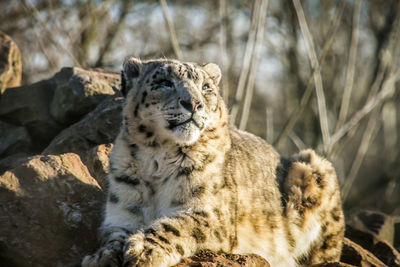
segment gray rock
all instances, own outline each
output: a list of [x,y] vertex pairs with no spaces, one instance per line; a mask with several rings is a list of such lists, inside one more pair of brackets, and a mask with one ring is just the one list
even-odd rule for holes
[[0,160],[0,175],[2,175],[5,171],[10,170],[25,162],[30,155],[24,152],[19,152],[14,154],[13,154],[4,158]]
[[117,97],[118,98],[108,99],[97,106],[95,110],[86,115],[83,119],[64,130],[52,140],[50,144],[45,148],[42,154],[59,154],[72,152],[84,157],[88,151],[98,145],[112,143],[118,134],[122,120],[121,115],[123,102],[123,98]]
[[8,155],[29,150],[31,145],[31,141],[27,131],[24,126],[18,126],[4,122],[0,121],[0,155]]
[[59,72],[63,74],[62,79],[57,80],[57,87],[55,91],[53,99],[51,103],[50,110],[51,115],[59,122],[63,124],[68,124],[75,122],[85,114],[92,110],[102,101],[108,96],[113,95],[119,91],[120,75],[115,73],[83,70],[79,68],[64,68]]
[[368,267],[385,267],[386,265],[382,262],[373,254],[356,243],[349,239],[345,237],[343,241],[343,246],[341,258],[341,262],[349,264],[353,266]]
[[106,191],[107,187],[107,175],[109,171],[109,157],[113,148],[113,144],[103,144],[95,147],[87,152],[82,158],[82,160],[87,167],[92,176],[95,178],[103,190]]
[[49,107],[53,94],[53,89],[55,88],[55,84],[54,80],[44,80],[37,83],[27,86],[8,88],[1,97],[0,102],[0,120],[11,122],[16,125],[25,126],[33,142],[36,149],[42,147],[46,144],[62,129],[62,125],[56,122],[49,113]]
[[7,35],[0,31],[0,96],[7,88],[12,87],[16,87],[21,85],[22,69],[21,53],[18,47],[14,41]]
[[50,79],[38,82],[31,85],[12,88],[8,88],[0,98],[0,120],[8,122],[18,126],[24,126],[28,133],[32,141],[32,152],[38,153],[43,150],[58,133],[66,127],[82,118],[83,116],[95,108],[100,102],[116,93],[119,94],[119,75],[114,73],[98,70],[89,71],[76,68],[64,68]]
[[104,195],[95,179],[91,177],[87,169],[82,163],[78,155],[72,154],[66,154],[59,156],[38,156],[27,158],[25,162],[0,176],[0,233],[0,261],[2,266],[66,266],[73,263],[77,263],[84,255],[93,251],[98,246],[96,233],[100,223],[101,218]]

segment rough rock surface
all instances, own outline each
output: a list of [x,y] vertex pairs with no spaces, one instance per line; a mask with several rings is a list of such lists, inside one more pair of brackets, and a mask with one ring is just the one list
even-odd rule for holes
[[63,127],[53,119],[49,112],[48,108],[52,99],[55,85],[54,80],[44,80],[31,85],[11,88],[7,89],[2,95],[0,99],[0,120],[6,122],[19,126],[25,127],[31,138],[34,146],[32,150],[37,151],[42,146],[50,141]]
[[[346,225],[346,236],[354,242],[361,246],[365,250],[369,252],[382,262],[384,264],[388,266],[400,266],[400,254],[388,241],[380,239],[378,236],[369,232],[355,228],[350,225]],[[380,222],[378,221],[375,223],[377,224]]]
[[25,127],[12,124],[0,121],[0,154],[8,154],[10,155],[15,153],[29,150],[32,144],[28,133]]
[[16,87],[21,85],[22,69],[21,53],[17,45],[9,36],[2,32],[0,32],[0,96],[7,88],[12,87]]
[[87,151],[100,144],[105,144],[113,142],[119,132],[120,126],[122,120],[121,116],[123,99],[118,97],[116,98],[110,99],[103,102],[94,110],[87,115],[80,121],[67,128],[54,138],[43,152],[43,154],[59,154],[73,152],[83,156],[85,155]]
[[261,257],[257,255],[240,255],[220,253],[216,253],[209,251],[203,251],[192,257],[184,259],[178,264],[174,267],[212,267],[227,266],[238,267],[242,266],[251,267],[270,267],[269,263]]
[[[81,118],[94,109],[100,103],[115,96],[120,95],[119,89],[120,78],[119,74],[103,71],[98,69],[90,71],[77,68],[63,68],[60,72],[56,73],[52,78],[29,85],[19,87],[9,88],[1,95],[0,102],[0,121],[6,122],[16,126],[23,127],[28,134],[32,142],[31,146],[24,146],[34,153],[42,151],[59,132],[74,123],[78,122]],[[11,153],[2,153],[0,149],[0,157],[11,155]],[[13,145],[6,143],[7,147]],[[24,131],[21,127],[20,131]]]
[[107,174],[109,171],[109,157],[111,153],[112,147],[113,149],[113,144],[103,144],[95,147],[90,150],[86,153],[82,159],[91,174],[97,181],[101,187],[104,191],[108,188],[107,185]]
[[10,170],[16,167],[21,164],[21,163],[26,161],[26,158],[30,155],[28,154],[23,152],[19,152],[4,158],[0,160],[0,175],[2,175],[5,171]]
[[374,266],[378,267],[382,267],[387,266],[382,262],[370,252],[364,249],[359,245],[352,241],[346,238],[344,238],[341,260],[341,261],[354,266],[365,267],[370,267]]
[[63,75],[61,80],[57,81],[58,84],[55,90],[54,96],[50,106],[50,113],[59,123],[68,124],[75,122],[81,117],[93,109],[108,96],[113,95],[119,91],[120,78],[120,74],[95,71],[90,71],[77,68],[64,68],[60,71]]
[[99,226],[103,200],[103,194],[96,180],[92,177],[77,155],[73,154],[66,154],[59,156],[37,156],[30,158],[17,167],[6,172],[0,176],[0,233],[0,262],[2,266],[65,266],[79,259],[97,246],[95,229]]

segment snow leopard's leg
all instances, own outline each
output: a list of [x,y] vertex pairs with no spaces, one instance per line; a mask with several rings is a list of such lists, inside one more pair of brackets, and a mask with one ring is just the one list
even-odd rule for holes
[[141,266],[146,267],[153,266],[162,267],[171,266],[179,263],[182,258],[192,256],[198,251],[202,249],[209,249],[215,251],[229,251],[233,237],[232,231],[229,231],[229,227],[220,222],[231,221],[228,219],[217,220],[217,215],[221,211],[205,211],[199,210],[189,214],[183,214],[169,218],[162,218],[158,220],[145,230],[139,232],[128,238],[125,246],[124,259],[124,266]]
[[108,226],[101,229],[101,236],[102,242],[101,246],[93,255],[88,255],[83,259],[82,264],[83,267],[112,266],[121,266],[123,262],[123,249],[126,239],[133,233],[127,229],[129,227]]
[[[143,227],[143,215],[139,208],[143,201],[143,194],[140,183],[137,178],[125,176],[116,176],[110,172],[109,179],[108,199],[106,203],[105,216],[100,231],[101,246],[94,254],[86,256],[82,262],[82,267],[115,266],[121,266],[123,262],[123,249],[127,238]],[[124,196],[129,194],[129,202]]]
[[[297,250],[300,257],[306,258],[305,263],[310,265],[315,264],[332,261],[339,261],[342,247],[342,241],[344,233],[344,219],[341,202],[339,186],[335,170],[330,162],[320,157],[312,150],[305,150],[290,158],[291,163],[284,184],[284,190],[287,196],[286,216],[292,230],[291,234],[297,239],[302,236],[306,236],[314,232],[315,235],[310,247],[305,250],[301,247]],[[316,226],[320,230],[315,234]]]

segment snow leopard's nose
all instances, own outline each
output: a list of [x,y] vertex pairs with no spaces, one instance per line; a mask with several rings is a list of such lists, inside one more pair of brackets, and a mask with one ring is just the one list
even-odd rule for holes
[[200,109],[202,108],[202,104],[198,101],[193,99],[189,100],[180,100],[179,102],[181,106],[187,110],[187,111],[192,112],[197,111],[195,110]]

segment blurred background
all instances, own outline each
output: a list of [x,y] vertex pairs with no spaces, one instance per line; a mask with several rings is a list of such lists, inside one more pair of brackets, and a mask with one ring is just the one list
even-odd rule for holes
[[314,148],[334,163],[340,180],[345,208],[348,212],[360,208],[372,208],[400,216],[400,96],[399,92],[400,0],[356,0],[328,1],[300,0],[286,1],[272,0],[236,1],[230,0],[176,1],[88,0],[1,0],[0,30],[11,36],[20,48],[23,61],[23,84],[29,84],[52,76],[64,66],[74,66],[86,69],[97,68],[119,71],[124,57],[131,55],[144,59],[161,57],[174,58],[202,63],[214,62],[220,65],[223,73],[221,92],[231,112],[231,120],[239,127],[259,135],[275,146],[281,154],[288,156],[304,148]]

